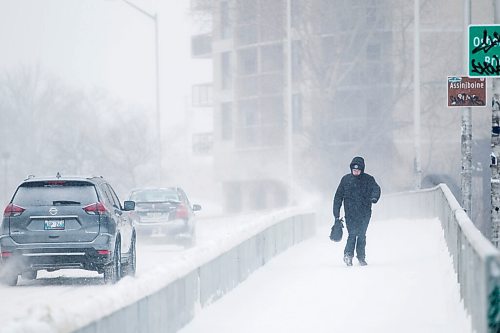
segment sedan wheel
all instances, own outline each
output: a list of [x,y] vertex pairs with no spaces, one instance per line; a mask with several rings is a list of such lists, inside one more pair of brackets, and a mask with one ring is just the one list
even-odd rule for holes
[[185,249],[190,248],[196,245],[196,234],[194,230],[189,236],[184,239],[183,238],[182,245],[183,245]]

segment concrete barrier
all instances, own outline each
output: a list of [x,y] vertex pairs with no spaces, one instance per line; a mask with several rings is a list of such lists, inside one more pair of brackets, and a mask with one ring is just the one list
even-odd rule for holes
[[379,207],[374,209],[374,218],[380,219],[403,218],[425,218],[438,217],[441,223],[449,252],[453,259],[454,267],[460,287],[460,291],[465,307],[471,318],[473,329],[479,333],[500,333],[500,252],[480,232],[469,218],[446,185],[442,184],[434,188],[411,192],[402,193],[384,196]]
[[198,307],[203,307],[218,299],[242,282],[255,270],[265,264],[273,257],[297,243],[314,235],[315,231],[315,215],[311,213],[293,213],[276,219],[271,223],[264,223],[260,229],[256,227],[256,232],[226,251],[214,255],[198,267],[194,267],[190,272],[170,283],[154,293],[143,297],[134,302],[103,317],[93,318],[91,322],[80,328],[72,330],[72,332],[84,333],[131,332],[158,332],[165,333],[178,331],[193,318]]

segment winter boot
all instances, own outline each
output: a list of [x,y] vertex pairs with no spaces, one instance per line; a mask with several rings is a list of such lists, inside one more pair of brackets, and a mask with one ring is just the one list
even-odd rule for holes
[[366,266],[368,265],[364,258],[358,258],[359,264],[362,266]]
[[347,266],[351,266],[353,265],[352,262],[352,256],[346,255],[345,254],[343,259]]

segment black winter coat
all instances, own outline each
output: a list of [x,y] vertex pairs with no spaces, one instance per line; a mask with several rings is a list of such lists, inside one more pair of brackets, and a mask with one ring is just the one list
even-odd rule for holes
[[371,209],[372,203],[376,203],[380,197],[381,193],[381,189],[372,176],[363,172],[360,176],[355,176],[351,173],[343,176],[334,196],[333,209],[333,214],[335,218],[339,218],[342,201],[344,204],[344,210],[346,219],[353,219],[367,217],[371,217]]

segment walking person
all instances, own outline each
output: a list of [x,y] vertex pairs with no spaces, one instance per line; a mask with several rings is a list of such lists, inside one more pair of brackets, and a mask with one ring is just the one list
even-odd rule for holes
[[344,251],[344,261],[347,266],[352,266],[352,260],[354,256],[354,252],[356,249],[356,255],[360,265],[364,266],[368,265],[365,258],[366,233],[371,216],[371,206],[380,199],[381,190],[374,177],[364,172],[365,168],[365,163],[362,157],[357,156],[353,158],[350,167],[351,173],[344,175],[341,180],[334,197],[333,204],[333,213],[336,223],[339,219],[341,206],[344,205],[345,220],[347,228],[348,234],[347,242]]

